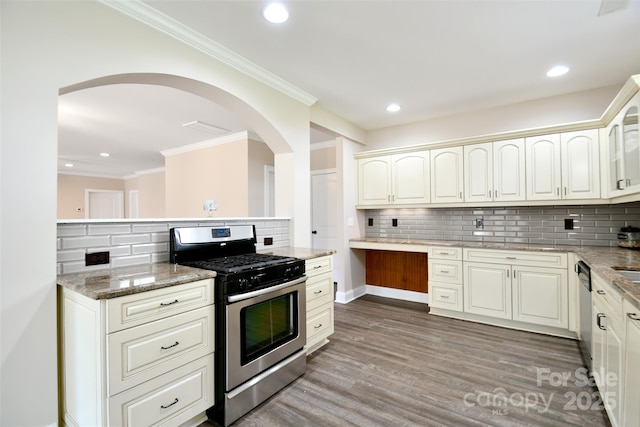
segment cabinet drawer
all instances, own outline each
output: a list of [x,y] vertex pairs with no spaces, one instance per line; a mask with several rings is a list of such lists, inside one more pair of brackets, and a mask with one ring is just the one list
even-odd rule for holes
[[325,256],[321,257],[307,260],[305,264],[305,269],[307,277],[312,277],[316,275],[332,271],[332,256]]
[[326,306],[327,307],[312,311],[307,319],[307,342],[314,340],[317,336],[322,335],[328,336],[333,333],[333,305],[331,304]]
[[456,311],[463,311],[462,290],[462,286],[453,284],[441,283],[430,283],[430,307],[441,308]]
[[107,322],[107,333],[113,332],[135,326],[208,305],[213,304],[214,279],[207,279],[151,291],[139,293],[117,298],[106,300]]
[[109,367],[109,386],[108,395],[112,396],[120,392],[164,373],[176,367],[213,352],[214,348],[214,305],[206,307],[108,335],[107,340]]
[[462,284],[462,261],[434,260],[429,259],[429,270],[428,268],[429,281],[435,281],[459,284]]
[[428,254],[429,258],[445,259],[458,260],[462,260],[462,248],[452,247],[431,247]]
[[315,276],[307,280],[306,287],[306,302],[307,312],[327,303],[333,303],[333,285],[332,276],[329,274],[324,274],[319,276]]
[[129,390],[108,399],[109,409],[109,425],[133,427],[158,425],[167,426],[178,426],[183,424],[201,413],[214,404],[214,360],[212,353]]
[[567,268],[567,253],[547,252],[511,251],[492,250],[480,249],[471,249],[465,248],[463,251],[465,261],[483,262],[518,265],[529,266],[536,266],[558,268]]

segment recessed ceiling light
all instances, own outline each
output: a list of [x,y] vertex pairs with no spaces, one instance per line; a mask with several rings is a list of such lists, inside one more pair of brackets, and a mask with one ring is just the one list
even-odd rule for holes
[[263,11],[263,16],[270,22],[278,24],[282,23],[288,20],[289,14],[287,10],[283,4],[279,3],[270,3]]
[[400,111],[401,108],[400,105],[396,104],[397,103],[392,103],[387,106],[386,109],[389,112],[395,112]]
[[109,153],[103,152],[99,154],[101,155],[99,156],[105,157],[109,157],[110,155]]
[[562,65],[558,65],[553,67],[545,74],[549,77],[556,77],[561,76],[565,74],[569,71],[569,67]]
[[65,163],[65,165],[63,166],[70,168],[74,167],[75,166],[71,163]]

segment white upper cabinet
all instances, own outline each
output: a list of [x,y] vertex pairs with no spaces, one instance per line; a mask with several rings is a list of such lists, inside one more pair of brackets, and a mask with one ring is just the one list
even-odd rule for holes
[[463,161],[463,146],[431,150],[431,203],[458,203],[463,201],[463,184],[464,180]]
[[391,156],[383,156],[379,157],[358,159],[358,205],[371,205],[386,204],[390,203],[391,187]]
[[562,177],[562,197],[565,199],[591,199],[600,197],[600,179],[599,144],[598,129],[564,133],[560,134],[561,145]]
[[358,159],[358,205],[378,205],[421,204],[430,203],[429,166],[429,151],[418,151],[414,152]]
[[560,145],[560,136],[558,134],[526,138],[526,170],[527,200],[544,200],[561,199],[561,174]]
[[430,203],[430,192],[429,151],[419,151],[417,152],[393,155],[392,158],[392,202],[395,204],[407,204]]
[[490,143],[468,145],[464,147],[464,174],[465,202],[500,201],[512,201],[525,200],[525,146],[524,139],[515,139]]
[[525,142],[523,138],[510,140],[500,141],[493,143],[494,194],[494,201],[512,201],[525,200],[525,185],[526,181],[525,174]]
[[470,202],[474,202],[493,201],[493,190],[494,186],[493,179],[494,172],[493,165],[493,143],[477,144],[464,146],[464,175],[465,201]]
[[609,177],[608,181],[609,195],[613,197],[633,193],[640,191],[640,151],[639,128],[640,93],[637,93],[620,112],[607,128],[609,151]]
[[526,174],[527,200],[591,199],[600,197],[600,179],[598,129],[580,131],[526,138]]

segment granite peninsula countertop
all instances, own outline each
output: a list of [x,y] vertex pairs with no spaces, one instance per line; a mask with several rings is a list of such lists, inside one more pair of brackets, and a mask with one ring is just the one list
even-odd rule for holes
[[574,253],[589,265],[591,269],[623,294],[634,306],[640,310],[640,285],[635,284],[617,272],[616,269],[635,270],[640,270],[640,250],[634,250],[617,247],[584,246],[562,245],[540,245],[517,243],[472,242],[456,241],[434,241],[403,239],[379,238],[358,238],[350,240],[350,246],[354,249],[365,249],[402,250],[403,245],[412,251],[420,251],[422,246],[473,248],[504,250],[514,250],[548,252]]
[[[215,277],[216,273],[212,271],[189,267],[166,262],[151,264],[95,270],[84,272],[64,274],[57,276],[57,284],[92,299],[108,299],[138,293]],[[289,256],[305,260],[333,254],[336,250],[330,250],[292,247],[278,247],[263,250],[259,252],[276,255]]]
[[167,262],[105,269],[59,275],[57,279],[57,285],[69,289],[92,299],[108,299],[172,286],[215,277],[216,273],[211,271],[173,264]]

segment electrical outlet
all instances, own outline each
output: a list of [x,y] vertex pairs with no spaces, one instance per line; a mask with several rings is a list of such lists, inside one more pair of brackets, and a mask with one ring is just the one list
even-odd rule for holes
[[106,264],[110,262],[109,251],[101,252],[89,253],[85,254],[85,265],[88,266]]
[[478,228],[484,228],[484,222],[483,218],[476,218],[475,221],[475,227]]
[[564,220],[564,229],[567,230],[573,230],[574,228],[574,221],[572,218],[568,218]]
[[393,227],[397,227],[398,225],[398,220],[394,218],[393,220],[392,218],[392,225]]
[[374,221],[373,218],[368,218],[368,226],[373,226]]
[[264,240],[264,246],[273,245],[273,238],[271,237],[265,237]]

